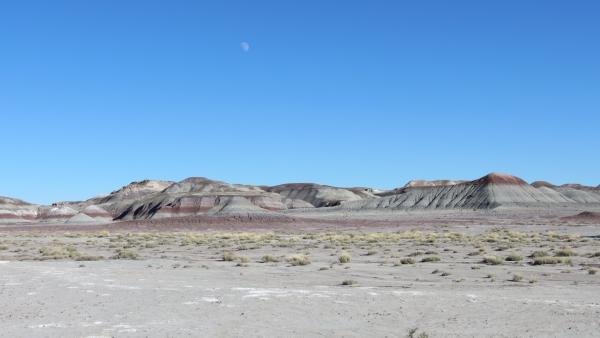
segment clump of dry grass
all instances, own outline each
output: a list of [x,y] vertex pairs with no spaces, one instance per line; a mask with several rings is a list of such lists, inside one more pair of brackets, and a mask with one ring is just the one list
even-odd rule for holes
[[350,254],[346,253],[342,253],[339,257],[338,255],[338,260],[341,264],[348,263],[350,262],[352,258]]
[[222,258],[223,261],[232,261],[236,260],[237,256],[233,253],[228,251],[223,253]]
[[104,257],[102,256],[84,255],[82,255],[75,258],[75,261],[96,261],[104,259]]
[[274,262],[279,262],[280,260],[280,259],[274,256],[270,255],[265,255],[261,258],[261,262],[263,263]]
[[309,257],[305,255],[299,254],[295,254],[297,255],[292,255],[288,257],[287,258],[287,262],[293,266],[301,266],[310,264],[311,262]]
[[49,259],[76,258],[81,255],[74,247],[68,246],[51,246],[49,247],[44,247],[38,250],[41,255],[42,255],[42,259]]
[[348,286],[354,285],[359,283],[358,282],[354,280],[350,279],[346,280],[344,280],[341,284],[341,285]]
[[545,257],[550,256],[548,252],[544,251],[535,251],[529,256],[532,258]]
[[572,249],[567,247],[564,247],[556,251],[555,256],[558,257],[568,257],[575,256],[576,254]]
[[503,258],[499,256],[484,256],[482,263],[493,265],[498,265],[502,263],[503,262]]
[[429,262],[439,262],[441,260],[440,257],[436,256],[427,256],[429,257],[425,257],[420,261],[424,263]]
[[522,256],[515,253],[511,253],[504,259],[507,261],[518,262],[523,260],[523,258]]
[[402,258],[400,261],[400,263],[405,265],[406,264],[415,264],[416,262],[416,260],[414,258],[410,257],[405,257],[407,258]]
[[510,281],[515,282],[521,282],[523,280],[523,276],[519,274],[514,274],[512,278],[511,277]]
[[101,238],[109,237],[110,235],[109,231],[105,230],[101,231],[96,234],[96,237]]
[[111,258],[116,259],[129,259],[134,260],[138,258],[139,256],[137,252],[129,250],[122,249],[118,249],[116,252],[116,254]]
[[407,338],[429,338],[429,335],[425,332],[421,332],[421,333],[417,335],[418,328],[411,328],[413,329],[409,329],[407,334]]
[[553,257],[547,256],[543,257],[535,257],[532,263],[534,265],[557,264],[571,264],[572,262],[570,258],[558,257]]

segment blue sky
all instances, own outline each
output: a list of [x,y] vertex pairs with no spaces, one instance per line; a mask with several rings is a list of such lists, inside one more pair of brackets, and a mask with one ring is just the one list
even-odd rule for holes
[[269,184],[297,181],[347,186],[397,187],[412,178],[476,178],[492,171],[509,172],[529,180],[543,179],[557,183],[576,182],[600,185],[599,129],[600,123],[600,1],[147,1],[106,0],[102,1],[5,1],[0,7],[0,141],[3,161],[0,165],[0,194],[39,203],[90,198],[143,178],[179,180],[191,176],[203,176],[238,183]]

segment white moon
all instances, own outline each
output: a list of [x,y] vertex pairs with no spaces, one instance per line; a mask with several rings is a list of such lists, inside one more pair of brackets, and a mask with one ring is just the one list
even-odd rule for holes
[[250,48],[250,44],[247,42],[241,42],[240,45],[241,47],[244,52],[248,52]]

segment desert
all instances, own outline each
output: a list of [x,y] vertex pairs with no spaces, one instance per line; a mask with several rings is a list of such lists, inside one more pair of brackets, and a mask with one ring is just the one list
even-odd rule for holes
[[503,337],[528,336],[569,337],[594,336],[599,328],[600,300],[600,248],[598,190],[590,187],[554,187],[531,185],[516,177],[504,174],[492,174],[470,181],[411,184],[391,191],[363,188],[342,188],[310,184],[290,184],[273,188],[235,184],[195,178],[176,183],[134,182],[107,195],[79,202],[64,202],[49,206],[33,206],[20,200],[3,198],[4,221],[0,229],[0,261],[3,334],[10,336],[82,337],[117,336],[196,336],[199,331],[208,336],[260,336]]
[[226,0],[23,0],[0,2],[0,338],[314,338],[565,338],[600,337],[600,45],[600,1],[352,0]]

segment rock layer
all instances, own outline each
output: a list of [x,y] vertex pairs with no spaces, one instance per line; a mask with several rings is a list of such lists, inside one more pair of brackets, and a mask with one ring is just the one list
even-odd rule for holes
[[349,202],[342,204],[340,208],[351,210],[356,209],[492,209],[501,206],[514,206],[518,207],[537,206],[549,206],[563,204],[588,203],[600,203],[600,194],[587,192],[571,188],[551,188],[545,185],[539,185],[538,189],[517,177],[505,174],[492,173],[476,180],[459,184],[442,186],[427,186],[407,187],[396,191],[392,194],[377,199]]
[[419,180],[410,181],[402,188],[386,191],[363,187],[344,188],[310,183],[293,183],[274,186],[260,186],[233,184],[201,177],[191,177],[178,182],[147,180],[131,183],[106,195],[79,202],[62,202],[47,206],[31,204],[14,198],[0,197],[0,222],[7,223],[30,222],[63,223],[83,223],[174,218],[192,218],[202,216],[238,217],[242,219],[262,219],[277,217],[286,220],[284,213],[290,209],[314,209],[317,214],[322,210],[340,210],[345,211],[386,209],[393,210],[466,209],[492,209],[500,207],[536,207],[557,208],[563,206],[583,207],[592,205],[600,207],[600,188],[575,184],[555,185],[541,180],[530,184],[515,176],[497,173],[493,173],[472,181],[442,180],[431,181]]

